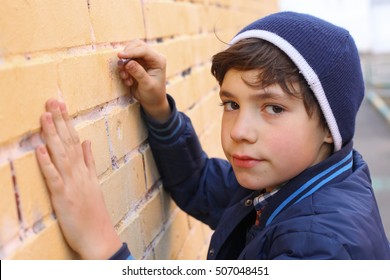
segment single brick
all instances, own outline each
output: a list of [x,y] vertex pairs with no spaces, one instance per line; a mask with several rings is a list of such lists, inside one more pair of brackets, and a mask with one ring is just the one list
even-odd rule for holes
[[0,143],[9,141],[29,131],[34,130],[40,127],[39,118],[45,109],[44,105],[46,100],[57,95],[58,88],[57,83],[56,64],[52,60],[45,58],[28,61],[24,61],[17,65],[5,64],[0,66],[0,83],[1,87],[0,102],[0,121],[2,124],[0,130]]
[[209,242],[205,242],[208,244],[204,246],[198,251],[199,260],[206,260],[207,258],[208,253],[209,249]]
[[[26,53],[45,50],[64,48],[83,45],[91,43],[91,36],[90,25],[87,6],[87,1],[71,0],[52,1],[12,0],[2,0],[0,7],[0,28],[1,32],[0,51],[3,55]],[[46,76],[35,75],[33,76],[37,81],[36,77],[44,77]]]
[[179,253],[186,239],[189,232],[189,229],[186,215],[183,211],[179,210],[175,212],[162,236],[159,240],[155,248],[155,256],[157,260],[162,260],[177,259]]
[[144,243],[147,247],[163,229],[163,225],[165,221],[165,218],[163,214],[163,209],[161,195],[159,191],[152,194],[152,195],[146,202],[138,212],[140,219],[142,231],[142,235],[144,239]]
[[13,163],[16,180],[17,189],[19,193],[21,217],[25,228],[29,229],[33,228],[36,223],[38,223],[47,216],[49,216],[53,211],[51,204],[49,192],[39,168],[37,160],[34,152],[29,152],[20,158],[15,159]]
[[[213,55],[220,51],[224,50],[226,47],[226,43],[222,43],[219,39],[219,34],[210,33],[202,34],[204,33],[192,36],[191,40],[192,50],[192,57],[194,64],[202,64],[209,63]],[[211,75],[209,67],[208,75]]]
[[170,77],[181,73],[189,69],[193,64],[192,56],[192,52],[191,37],[186,36],[175,39],[167,40],[160,44],[155,44],[151,46],[166,57],[167,61],[167,69],[166,73],[167,77]]
[[[68,105],[70,114],[89,109],[114,99],[127,93],[123,91],[113,90],[114,88],[119,89],[118,83],[119,81],[116,64],[118,60],[116,56],[116,51],[108,50],[98,52],[87,50],[84,52],[79,51],[78,53],[64,57],[58,66],[59,83],[60,89],[65,101]],[[124,91],[124,87],[120,89]]]
[[182,260],[197,260],[204,259],[206,255],[201,255],[201,254],[203,247],[208,247],[208,243],[207,242],[204,238],[203,232],[201,226],[201,224],[198,224],[190,230],[185,242],[178,255],[177,259]]
[[11,170],[9,164],[5,164],[0,166],[0,248],[2,248],[6,243],[12,239],[16,238],[19,234],[19,228],[20,230],[17,208],[16,200],[17,200],[14,190]]
[[81,141],[90,140],[95,161],[96,169],[98,176],[102,174],[111,168],[111,160],[109,151],[109,147],[105,121],[103,118],[99,118],[99,119],[91,121],[82,122],[76,126],[76,130],[78,131]]
[[150,188],[159,180],[160,176],[160,175],[153,157],[149,144],[143,152],[143,157],[145,168],[146,187],[149,189]]
[[110,140],[112,144],[112,149],[113,155],[117,161],[133,150],[138,147],[141,143],[145,141],[147,137],[147,132],[145,126],[142,121],[140,114],[140,107],[139,103],[134,103],[130,105],[125,107],[119,107],[113,110],[108,116],[107,120],[109,131]]
[[185,19],[188,15],[188,11],[186,9],[186,3],[177,3],[173,5],[171,1],[147,1],[143,3],[144,7],[144,14],[146,33],[146,38],[151,39],[165,37],[181,34],[185,33]]
[[142,155],[136,152],[127,162],[101,182],[101,185],[107,207],[111,216],[113,224],[117,224],[124,216],[128,214],[129,210],[135,206],[144,194],[146,190],[143,165]]
[[133,257],[134,256],[138,260],[142,258],[145,250],[145,246],[143,240],[141,230],[140,220],[138,215],[133,215],[130,219],[129,221],[125,221],[126,225],[122,225],[122,228],[119,233],[120,237],[122,241],[127,243],[130,251]]
[[[193,68],[189,77],[189,81],[190,87],[189,93],[193,100],[198,100],[207,95],[216,88],[218,88],[218,84],[214,77],[210,74],[210,68],[211,64],[208,64],[202,67],[197,67]],[[213,112],[217,111],[218,105],[220,102],[219,98],[219,94],[216,94],[217,101],[214,105],[214,108],[211,108]]]
[[113,1],[93,0],[89,0],[89,9],[93,31],[97,42],[122,42],[137,38],[145,38],[145,33],[143,19],[143,12],[140,0],[119,0]]
[[192,92],[189,81],[189,77],[188,76],[184,77],[180,76],[179,77],[175,77],[171,79],[170,78],[166,88],[167,92],[174,98],[177,108],[180,111],[185,111],[189,109],[195,102],[195,101],[191,94]]

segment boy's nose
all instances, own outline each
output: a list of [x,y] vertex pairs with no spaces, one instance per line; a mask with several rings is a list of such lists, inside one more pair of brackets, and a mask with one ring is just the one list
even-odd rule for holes
[[247,115],[243,114],[239,114],[235,120],[231,129],[230,134],[231,138],[236,142],[247,141],[245,142],[254,143],[257,141],[257,136],[256,129],[254,125],[254,119]]

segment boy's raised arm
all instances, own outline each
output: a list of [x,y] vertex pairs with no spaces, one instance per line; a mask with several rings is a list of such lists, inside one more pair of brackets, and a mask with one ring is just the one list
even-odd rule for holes
[[146,113],[156,121],[163,122],[167,120],[170,114],[170,107],[166,95],[166,78],[165,74],[166,65],[166,61],[165,57],[155,51],[148,45],[144,42],[140,40],[134,40],[127,45],[124,50],[118,53],[118,58],[125,59],[129,62],[123,64],[119,64],[120,75],[126,85],[132,86],[132,94],[137,100],[143,108]]

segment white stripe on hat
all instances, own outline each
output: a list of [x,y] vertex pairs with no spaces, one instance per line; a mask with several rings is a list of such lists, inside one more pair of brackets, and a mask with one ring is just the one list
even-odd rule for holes
[[229,44],[232,45],[243,39],[252,38],[257,38],[265,40],[275,45],[285,52],[296,65],[305,78],[316,97],[326,120],[334,141],[334,151],[340,150],[342,146],[342,138],[336,121],[320,80],[317,75],[306,60],[295,47],[283,38],[274,33],[263,30],[247,30],[234,37]]

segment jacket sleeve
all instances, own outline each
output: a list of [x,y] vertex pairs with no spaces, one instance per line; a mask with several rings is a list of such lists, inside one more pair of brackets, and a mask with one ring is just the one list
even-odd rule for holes
[[170,194],[179,207],[191,215],[207,224],[214,229],[218,222],[232,195],[239,186],[234,175],[230,164],[226,160],[218,159],[210,159],[203,150],[189,118],[184,114],[177,111],[174,100],[167,94],[172,112],[167,122],[163,123],[158,123],[151,119],[141,110],[141,114],[147,125],[149,134],[149,143],[163,182],[164,187]]
[[122,245],[120,249],[112,256],[108,259],[111,260],[134,260],[134,258],[131,254],[128,248],[127,243],[122,243]]
[[346,260],[352,258],[343,245],[333,238],[324,234],[309,232],[287,232],[273,240],[270,250],[268,255],[270,259],[283,260],[291,259],[312,260],[332,260]]

